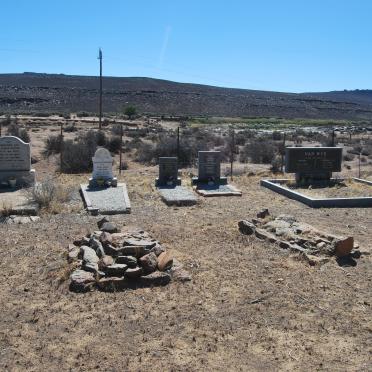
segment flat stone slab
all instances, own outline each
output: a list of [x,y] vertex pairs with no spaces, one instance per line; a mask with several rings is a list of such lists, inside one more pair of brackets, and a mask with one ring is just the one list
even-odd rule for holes
[[197,198],[193,192],[188,188],[183,186],[167,187],[158,187],[159,192],[162,200],[168,205],[175,205],[182,206],[195,205],[197,202]]
[[94,188],[89,188],[89,184],[81,184],[81,190],[82,194],[87,210],[95,214],[106,214],[106,215],[130,213],[131,209],[130,201],[128,195],[126,185],[127,184],[121,183],[116,187]]
[[194,190],[199,194],[205,197],[227,196],[241,196],[242,192],[233,186],[228,184],[224,185],[214,185],[202,184],[198,184],[198,186],[194,187]]
[[14,215],[26,215],[37,216],[39,209],[38,205],[30,200],[28,194],[27,189],[20,189],[0,188],[0,209],[6,209],[8,213]]

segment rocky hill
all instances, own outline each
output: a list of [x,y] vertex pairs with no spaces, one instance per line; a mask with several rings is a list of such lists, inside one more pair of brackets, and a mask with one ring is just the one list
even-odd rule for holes
[[[134,105],[140,113],[178,115],[207,116],[304,118],[327,119],[372,119],[372,91],[348,91],[298,94],[226,88],[202,85],[179,83],[157,79],[137,77],[105,77],[103,82],[104,92],[103,104],[105,112],[121,112],[126,105]],[[76,112],[81,111],[96,112],[98,107],[99,81],[97,77],[31,73],[21,74],[0,74],[0,112]]]

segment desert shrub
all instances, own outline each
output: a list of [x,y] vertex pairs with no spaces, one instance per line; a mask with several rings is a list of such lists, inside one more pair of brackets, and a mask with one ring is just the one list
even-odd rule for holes
[[72,189],[61,185],[56,183],[52,179],[48,179],[44,181],[35,185],[30,189],[29,193],[29,197],[32,201],[37,203],[40,208],[48,209],[53,203],[66,203],[71,199]]
[[283,140],[282,139],[282,133],[277,131],[273,131],[272,135],[272,139],[275,141]]
[[281,156],[275,155],[271,162],[271,171],[274,173],[279,173],[281,170],[282,165],[282,161]]
[[26,129],[22,128],[15,122],[8,125],[7,130],[8,135],[17,137],[21,139],[23,141],[27,143],[31,142],[30,141],[30,137]]
[[121,138],[117,136],[114,136],[109,139],[106,144],[106,147],[110,152],[115,153],[119,153],[121,146]]
[[88,112],[82,111],[79,112],[75,115],[78,117],[88,117],[90,116]]
[[278,145],[271,141],[264,140],[260,140],[251,142],[245,145],[242,150],[240,154],[240,161],[244,163],[249,161],[249,159],[252,163],[261,164],[259,163],[266,164],[270,164],[273,160],[275,156],[278,152]]
[[121,133],[122,129],[122,125],[118,124],[111,126],[111,132],[115,135],[120,136],[122,132]]
[[363,163],[367,162],[367,159],[365,157],[361,157],[360,161]]
[[8,113],[5,118],[1,121],[1,125],[3,126],[7,126],[11,124],[11,117]]
[[67,125],[63,127],[63,131],[66,132],[74,132],[78,130],[75,124],[75,122],[72,123]]
[[137,111],[135,107],[133,106],[129,106],[124,109],[124,113],[129,119],[133,119],[134,117],[137,113]]
[[62,139],[61,135],[51,135],[46,138],[45,142],[45,146],[43,152],[44,157],[48,157],[53,154],[57,154],[61,152],[61,149]]
[[129,167],[128,162],[127,162],[123,160],[120,165],[120,169],[122,170],[126,170],[130,168]]
[[97,131],[99,132],[95,132],[96,142],[97,146],[105,146],[107,142],[107,139],[105,133],[102,131]]
[[355,155],[351,154],[346,154],[343,156],[343,160],[346,161],[353,161],[355,157]]

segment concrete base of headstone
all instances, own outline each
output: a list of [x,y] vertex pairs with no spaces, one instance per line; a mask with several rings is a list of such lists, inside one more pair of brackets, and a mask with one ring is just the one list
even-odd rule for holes
[[226,184],[224,185],[216,185],[202,184],[198,184],[198,186],[195,186],[194,189],[197,193],[205,197],[234,196],[241,196],[242,192],[234,186]]
[[176,181],[169,184],[164,184],[159,182],[159,178],[156,178],[155,182],[155,186],[158,187],[171,187],[180,186],[181,184],[181,178],[177,178],[177,180]]
[[[210,184],[208,182],[207,180],[201,179],[197,177],[193,177],[192,180],[192,184],[196,186],[199,185],[206,185]],[[227,185],[227,177],[220,177],[220,179],[218,183],[218,185]],[[211,186],[213,184],[211,183],[210,183]]]
[[36,170],[32,169],[29,171],[0,171],[0,186],[3,187],[10,187],[9,184],[9,180],[11,179],[15,179],[16,181],[16,187],[30,187],[34,185],[36,179],[35,175],[35,171]]
[[34,216],[38,215],[39,209],[38,204],[34,202],[30,201],[27,191],[24,189],[13,189],[5,188],[0,190],[0,209],[7,209],[7,214],[18,215],[23,215]]
[[131,212],[131,206],[130,201],[128,196],[126,184],[122,183],[118,183],[116,187],[106,187],[92,188],[87,184],[83,184],[80,186],[82,194],[86,208],[90,213],[95,214],[102,214],[106,215],[119,214],[125,214]]
[[117,179],[115,176],[114,178],[105,180],[103,185],[101,186],[98,184],[97,179],[91,178],[89,180],[89,188],[95,188],[106,187],[110,186],[113,187],[117,187],[118,183]]
[[197,202],[197,198],[193,192],[188,188],[183,186],[167,187],[158,187],[159,192],[162,200],[168,205],[186,206],[195,205]]

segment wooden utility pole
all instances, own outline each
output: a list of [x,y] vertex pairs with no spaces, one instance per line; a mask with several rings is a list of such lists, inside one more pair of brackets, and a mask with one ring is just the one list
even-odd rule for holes
[[231,131],[231,144],[230,165],[230,170],[231,180],[233,180],[233,164],[234,160],[235,144],[235,132],[233,128]]
[[102,51],[100,47],[99,51],[99,55],[98,58],[100,62],[100,83],[99,102],[99,130],[103,129],[102,128],[102,58],[103,60]]
[[123,124],[121,124],[121,136],[120,145],[119,162],[119,174],[121,174],[122,166],[122,156],[123,140]]
[[180,127],[178,127],[177,130],[177,158],[179,162],[180,152]]
[[61,121],[60,128],[60,142],[61,140],[60,149],[60,172],[63,173],[63,124]]

